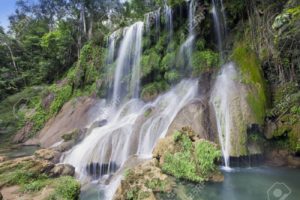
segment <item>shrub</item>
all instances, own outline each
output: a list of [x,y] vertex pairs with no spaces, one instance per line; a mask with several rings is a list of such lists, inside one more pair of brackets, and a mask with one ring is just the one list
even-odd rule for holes
[[80,184],[77,180],[72,177],[68,176],[63,176],[65,177],[60,177],[55,184],[55,190],[53,194],[48,198],[51,200],[75,200],[79,198],[80,190]]
[[218,54],[210,50],[207,50],[203,51],[197,51],[193,53],[192,58],[193,75],[198,75],[215,67],[218,67],[219,63],[219,58]]
[[215,160],[219,158],[221,154],[216,145],[208,141],[204,140],[198,140],[194,142],[192,140],[189,136],[189,131],[176,131],[173,136],[173,139],[175,143],[175,152],[166,152],[164,162],[162,165],[162,170],[166,173],[171,175],[175,177],[197,182],[201,182],[207,180],[210,175],[216,170]]

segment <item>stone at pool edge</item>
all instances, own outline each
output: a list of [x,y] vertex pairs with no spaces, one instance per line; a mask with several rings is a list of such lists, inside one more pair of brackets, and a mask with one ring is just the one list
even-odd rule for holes
[[67,176],[72,176],[72,178],[75,174],[75,169],[72,165],[66,164],[58,164],[50,171],[49,175],[52,177]]
[[[1,156],[0,154],[0,163],[6,161],[7,159],[7,157],[5,156]],[[1,199],[0,198],[0,200],[1,200]]]
[[50,149],[39,149],[41,150],[37,150],[34,154],[35,157],[39,159],[46,160],[50,161],[54,163],[58,163],[61,156],[61,153],[57,151]]

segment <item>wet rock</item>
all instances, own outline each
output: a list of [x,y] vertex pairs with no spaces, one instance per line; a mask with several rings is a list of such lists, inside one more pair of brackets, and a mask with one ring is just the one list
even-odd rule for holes
[[72,147],[76,145],[75,141],[71,140],[71,141],[64,142],[61,144],[57,146],[52,148],[52,149],[56,151],[63,152],[70,150]]
[[207,102],[204,100],[195,100],[189,104],[184,107],[177,115],[170,126],[168,130],[167,135],[168,135],[172,134],[175,130],[179,130],[183,127],[187,127],[188,126],[192,128],[196,134],[200,136],[202,138],[208,138],[209,128],[208,120],[207,115]]
[[224,181],[224,176],[221,172],[217,171],[217,172],[213,174],[209,177],[209,181],[212,182],[219,183]]
[[12,170],[17,169],[21,167],[25,170],[25,169],[28,171],[39,174],[42,173],[49,173],[51,170],[55,165],[51,162],[47,160],[40,160],[33,156],[27,156],[29,157],[24,157],[6,161],[1,163],[0,164],[0,169],[5,170],[9,169]]
[[82,135],[84,131],[83,131],[80,129],[75,129],[67,133],[65,133],[62,137],[62,138],[65,142],[68,141],[72,140],[76,141],[81,137],[81,133]]
[[291,155],[289,155],[287,159],[288,165],[289,167],[300,168],[300,157],[296,157]]
[[94,122],[91,127],[91,129],[98,128],[96,127],[101,127],[107,124],[108,121],[104,119],[104,120]]
[[32,122],[26,122],[25,126],[17,132],[13,139],[13,143],[21,143],[25,141],[28,137],[34,125],[34,123]]
[[48,110],[51,104],[55,98],[55,95],[53,93],[49,93],[46,97],[42,99],[42,107],[47,110]]
[[264,134],[267,139],[269,139],[273,138],[273,135],[276,130],[277,130],[277,126],[276,123],[273,122],[269,120],[268,119],[265,125],[265,127]]
[[273,150],[266,152],[265,155],[266,163],[269,165],[278,167],[285,166],[295,168],[300,168],[300,157],[297,157],[291,154],[290,154],[288,150],[278,149],[273,149]]
[[94,118],[93,114],[95,113],[95,109],[98,109],[100,100],[92,98],[86,97],[82,97],[71,100],[65,104],[57,115],[49,120],[45,125],[43,129],[37,134],[35,138],[33,138],[25,143],[30,143],[30,141],[39,141],[39,144],[44,148],[48,148],[57,143],[61,141],[62,136],[67,133],[69,133],[76,129],[82,130],[91,123]]
[[40,149],[35,152],[34,156],[39,159],[50,161],[54,163],[58,163],[61,155],[61,153],[57,151],[50,149]]
[[159,165],[162,166],[164,162],[165,158],[165,153],[168,152],[174,152],[175,148],[175,143],[173,137],[167,137],[165,138],[159,139],[158,143],[157,144],[154,149],[153,153],[153,157],[157,159],[159,161]]
[[51,173],[49,173],[51,177],[68,176],[74,176],[75,172],[75,168],[72,166],[68,164],[57,164],[59,165],[55,165],[55,167],[49,172]]

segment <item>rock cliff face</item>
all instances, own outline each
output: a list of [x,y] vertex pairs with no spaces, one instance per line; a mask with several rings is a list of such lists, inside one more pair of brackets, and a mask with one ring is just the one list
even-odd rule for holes
[[60,112],[53,118],[48,121],[45,126],[38,134],[36,137],[26,142],[26,144],[38,144],[46,148],[51,146],[63,140],[64,135],[78,129],[78,130],[83,129],[90,125],[93,121],[96,116],[98,106],[96,106],[100,104],[100,101],[96,99],[85,97],[81,97],[83,98],[78,98],[70,101],[64,105]]

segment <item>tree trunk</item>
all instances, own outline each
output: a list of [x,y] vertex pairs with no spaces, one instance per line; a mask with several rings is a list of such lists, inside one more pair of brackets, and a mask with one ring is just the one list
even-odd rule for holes
[[7,47],[10,53],[11,59],[16,72],[17,73],[18,73],[18,69],[15,61],[15,58],[12,51],[11,47],[6,43],[5,44]]

